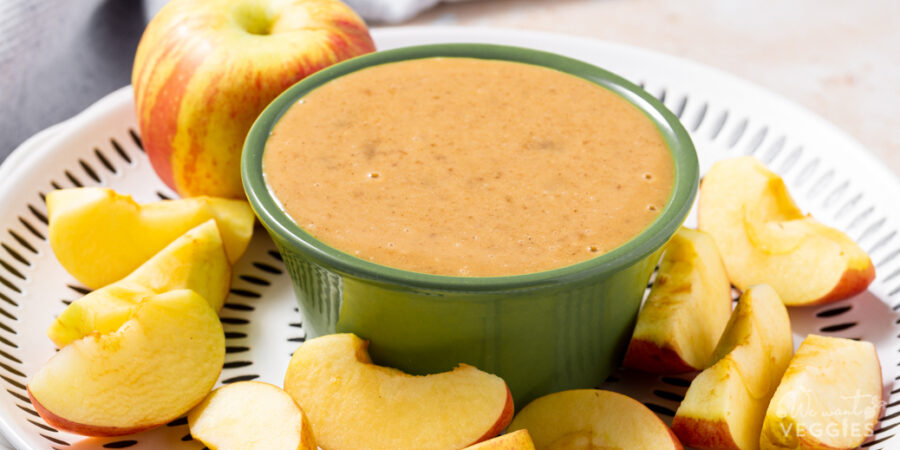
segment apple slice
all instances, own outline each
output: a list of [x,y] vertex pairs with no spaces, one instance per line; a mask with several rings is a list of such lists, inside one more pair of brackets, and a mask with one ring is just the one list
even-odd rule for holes
[[773,287],[788,306],[817,304],[843,299],[865,290],[874,278],[875,270],[868,255],[844,233],[826,226],[803,214],[790,196],[782,179],[751,157],[743,157],[716,162],[704,177],[700,187],[698,220],[699,228],[712,236],[721,252],[730,279],[741,290],[751,285],[765,283]]
[[252,235],[255,217],[246,201],[203,197],[164,201],[139,205],[129,196],[119,194],[108,188],[78,188],[53,191],[47,195],[50,243],[55,255],[65,269],[88,288],[96,289],[122,279],[179,236],[196,226],[211,219],[216,220],[230,262],[234,264],[244,252]]
[[527,429],[537,449],[645,448],[650,449],[683,449],[682,445],[671,431],[654,413],[641,403],[627,396],[611,391],[592,389],[580,389],[563,391],[543,396],[526,405],[513,419],[508,431]]
[[535,450],[535,447],[528,431],[524,429],[520,429],[479,443],[465,448],[464,450]]
[[701,370],[707,366],[731,313],[731,287],[715,243],[706,233],[681,227],[667,245],[657,276],[649,295],[638,317],[634,332],[623,363],[627,367],[658,374],[678,373]]
[[285,376],[284,388],[308,416],[320,446],[332,450],[367,448],[413,449],[438,449],[461,448],[495,436],[507,426],[513,415],[513,400],[506,383],[498,377],[463,364],[451,371],[427,376],[412,376],[398,370],[373,364],[367,352],[368,342],[351,334],[333,334],[309,340],[294,352]]
[[882,373],[875,347],[869,342],[838,338],[809,335],[800,346],[790,363],[767,409],[760,439],[760,448],[765,449],[797,448],[808,449],[850,449],[859,447],[873,430],[882,409]]
[[254,381],[245,381],[227,385],[213,391],[187,415],[191,435],[211,449],[269,450],[274,449],[315,450],[317,446],[310,425],[303,412],[286,392],[271,384]]
[[134,305],[149,296],[179,289],[191,289],[205,299],[215,311],[220,310],[228,293],[231,281],[231,268],[225,253],[222,241],[215,220],[209,220],[179,237],[124,279],[92,292],[70,304],[53,322],[47,332],[48,337],[60,348],[92,332],[106,334],[115,331],[130,318]]
[[225,350],[223,329],[216,314],[202,297],[190,290],[178,290],[147,298],[134,306],[131,316],[118,330],[107,334],[92,333],[61,349],[28,382],[28,392],[35,409],[48,424],[64,431],[92,436],[117,436],[145,430],[167,423],[185,413],[202,400],[214,385],[223,365]]
[[766,285],[755,285],[746,290],[741,297],[714,352],[714,364],[699,374],[692,382],[672,422],[672,429],[686,446],[695,448],[746,449],[757,448],[765,410],[792,355],[793,347],[789,318],[785,307],[775,290]]

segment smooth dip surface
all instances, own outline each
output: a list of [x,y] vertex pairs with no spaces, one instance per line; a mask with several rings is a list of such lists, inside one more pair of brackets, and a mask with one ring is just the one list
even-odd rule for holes
[[562,267],[600,255],[628,241],[652,222],[666,203],[673,187],[674,162],[661,134],[642,111],[610,91],[588,81],[550,69],[518,63],[461,58],[430,58],[379,65],[355,72],[318,87],[292,106],[275,126],[263,152],[263,169],[269,188],[298,225],[331,247],[376,263],[417,272],[458,276],[497,276],[529,273]]

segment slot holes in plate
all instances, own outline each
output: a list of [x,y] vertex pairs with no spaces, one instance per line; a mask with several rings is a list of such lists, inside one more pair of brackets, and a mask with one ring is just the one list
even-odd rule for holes
[[[893,230],[884,236],[869,248],[868,253],[872,254],[889,243],[897,234],[897,230]],[[884,264],[884,262],[877,264],[880,265]]]
[[802,185],[806,183],[812,177],[820,162],[818,158],[815,158],[809,163],[805,166],[801,170],[796,179],[798,185]]
[[768,133],[768,127],[762,127],[753,137],[748,143],[745,149],[745,155],[752,155],[758,150],[762,143],[765,139]]
[[824,191],[834,178],[835,175],[833,170],[829,170],[824,174],[817,179],[811,186],[808,192],[809,198],[814,198]]
[[767,165],[771,164],[774,159],[781,153],[786,143],[786,137],[781,136],[774,142],[769,147],[766,153],[762,158],[762,162]]
[[46,215],[31,204],[29,202],[28,207],[30,211],[39,221],[45,225],[48,225],[48,219]]
[[709,136],[710,140],[714,140],[718,137],[725,126],[729,116],[728,110],[724,110],[718,117],[712,128]]
[[101,180],[97,173],[87,162],[82,159],[79,159],[79,163],[82,168],[87,175],[98,184],[101,183]]
[[135,440],[118,440],[120,441],[115,441],[103,444],[103,448],[109,448],[114,449],[127,448],[135,445],[139,442]]
[[849,329],[856,326],[858,324],[855,322],[844,322],[846,323],[841,323],[825,326],[819,329],[820,332],[829,333],[835,333]]
[[815,313],[816,317],[827,318],[837,316],[846,313],[852,309],[852,305],[843,305],[845,306],[832,307],[827,309],[821,310]]
[[675,413],[672,409],[653,403],[648,402],[644,402],[645,406],[652,411],[658,414],[670,417],[674,417]]
[[685,110],[687,105],[688,97],[684,95],[676,105],[673,111],[677,118],[681,119],[682,116]]
[[130,128],[129,129],[129,134],[132,140],[139,150],[144,151],[144,147],[141,139],[139,135],[134,129]]
[[116,140],[111,138],[110,142],[116,152],[127,164],[132,165],[135,163],[122,146]]
[[704,121],[708,108],[708,104],[704,103],[697,112],[695,116],[693,125],[691,127],[691,132],[697,132]]
[[829,207],[833,205],[847,190],[849,186],[849,180],[845,180],[831,191],[825,198],[822,203],[823,207]]
[[803,147],[797,147],[787,156],[781,164],[780,171],[782,173],[786,173],[790,171],[799,159],[803,152]]
[[223,384],[229,384],[242,381],[249,381],[261,377],[257,374],[249,374],[245,375],[242,375],[224,379],[220,382]]
[[656,97],[661,103],[665,103],[667,92],[666,88],[664,86]]
[[69,170],[65,170],[64,173],[66,177],[74,186],[79,187],[83,187],[83,183],[70,172]]
[[882,218],[876,221],[867,227],[861,234],[857,241],[858,242],[863,240],[875,233],[883,226],[886,221],[886,217],[882,217]]
[[897,257],[900,253],[900,249],[895,249],[895,250],[891,252],[877,263],[876,266],[883,266],[887,264]]
[[95,155],[100,162],[102,166],[106,168],[109,172],[115,175],[118,174],[118,170],[115,167],[103,153],[96,147],[94,150]]
[[748,120],[745,118],[737,125],[729,138],[727,146],[730,149],[734,148],[737,143],[738,143],[745,133],[747,129],[748,125]]

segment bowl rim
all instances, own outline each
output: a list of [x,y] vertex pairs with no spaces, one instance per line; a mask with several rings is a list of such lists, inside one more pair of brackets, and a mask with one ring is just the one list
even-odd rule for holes
[[[638,86],[611,72],[588,63],[553,53],[521,47],[475,43],[452,43],[411,46],[365,54],[322,69],[292,85],[268,105],[252,125],[245,141],[241,158],[241,172],[244,189],[251,206],[265,228],[308,258],[337,272],[379,283],[443,291],[508,291],[576,282],[588,278],[604,278],[630,266],[662,247],[682,223],[692,207],[699,186],[699,165],[695,148],[688,134],[676,116],[658,100]],[[324,243],[302,229],[284,212],[268,187],[262,169],[262,157],[266,141],[272,129],[285,112],[298,100],[313,90],[338,77],[376,65],[432,57],[458,57],[508,61],[542,66],[586,79],[610,90],[634,105],[653,121],[671,151],[675,168],[674,186],[667,203],[654,221],[631,239],[613,250],[577,263],[544,271],[504,276],[474,277],[426,274],[378,264],[356,257]]]

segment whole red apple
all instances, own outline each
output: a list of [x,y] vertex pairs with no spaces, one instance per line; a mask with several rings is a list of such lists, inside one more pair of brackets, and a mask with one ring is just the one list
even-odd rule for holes
[[150,22],[138,46],[132,77],[137,115],[144,146],[156,172],[164,182],[183,196],[206,195],[237,198],[244,197],[240,176],[240,157],[243,143],[250,126],[267,104],[288,87],[317,70],[351,57],[374,51],[374,45],[364,21],[347,6],[338,0],[172,0]]

